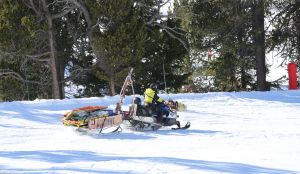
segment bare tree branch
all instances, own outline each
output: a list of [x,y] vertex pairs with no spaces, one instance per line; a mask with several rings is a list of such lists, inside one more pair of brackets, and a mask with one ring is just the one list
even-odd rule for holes
[[24,83],[30,83],[42,85],[44,83],[37,81],[33,81],[24,79],[20,74],[11,70],[7,69],[0,69],[0,77],[4,77],[7,76],[15,79],[20,81]]
[[50,58],[49,57],[45,58],[42,58],[42,57],[51,55],[50,54],[50,52],[46,52],[44,53],[33,55],[26,55],[26,57],[32,60],[43,62],[48,62],[49,63],[50,62]]
[[74,6],[73,8],[70,8],[66,10],[64,10],[60,13],[52,15],[52,19],[56,19],[64,17],[65,15],[69,13],[73,10],[74,10]]
[[[37,3],[32,0],[21,0],[24,2],[22,3],[26,5],[26,6],[34,11],[39,18],[40,16],[40,21],[44,20],[43,15],[41,13],[40,7],[35,5],[35,3]],[[38,3],[41,3],[39,0]]]
[[84,73],[92,71],[92,68],[83,68],[79,66],[76,66],[74,71],[72,71],[72,75],[66,78],[62,81],[58,82],[60,83],[64,83],[68,81],[73,80],[77,78],[83,74]]
[[184,47],[188,52],[189,50],[189,49],[186,43],[180,38],[176,36],[171,32],[167,29],[165,28],[162,29],[167,33],[173,38],[178,40]]
[[155,12],[151,18],[147,23],[147,25],[150,25],[154,23],[158,20],[161,21],[163,17],[164,18],[167,18],[168,16],[169,15],[165,15],[160,12],[162,7],[168,3],[170,3],[170,0],[168,0],[165,2],[161,2],[160,0],[156,0],[156,4],[157,8]]
[[[179,41],[184,47],[188,52],[189,50],[187,43],[179,37],[175,35],[177,34],[183,36],[185,36],[185,33],[181,33],[175,30],[179,28],[173,28],[166,26],[160,25],[162,24],[156,23],[158,24],[154,24],[161,27],[163,31],[164,31],[168,34],[173,38]],[[184,31],[183,29],[180,30]]]
[[80,9],[85,17],[85,19],[87,23],[88,26],[86,27],[89,29],[93,28],[92,27],[92,22],[89,12],[85,6],[80,2],[78,1],[80,0],[66,0],[72,3],[79,8],[80,8]]
[[103,23],[103,21],[102,23],[98,17],[97,23],[94,25],[90,27],[93,29],[99,27],[99,29],[106,29],[112,24],[112,20],[108,20],[110,21],[106,24]]
[[0,61],[3,59],[8,58],[9,56],[9,58],[18,56],[20,54],[17,52],[8,52],[0,50]]

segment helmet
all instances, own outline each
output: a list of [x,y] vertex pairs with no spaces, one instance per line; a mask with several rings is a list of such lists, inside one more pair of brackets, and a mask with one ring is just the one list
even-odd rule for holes
[[139,105],[141,105],[141,98],[137,97],[135,97],[133,103]]
[[154,90],[157,90],[158,89],[158,85],[154,83],[151,83],[149,87]]

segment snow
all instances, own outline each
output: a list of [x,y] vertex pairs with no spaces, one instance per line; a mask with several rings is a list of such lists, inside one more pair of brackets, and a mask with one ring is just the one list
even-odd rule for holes
[[287,85],[288,83],[288,77],[287,64],[291,62],[289,62],[283,59],[285,58],[280,57],[280,55],[276,55],[279,53],[277,51],[273,51],[267,54],[266,55],[266,62],[268,66],[269,72],[267,75],[266,80],[269,81],[275,81],[283,77],[285,77],[284,83],[281,85]]
[[[286,91],[255,92],[207,93],[197,94],[193,93],[185,94],[164,94],[160,96],[166,99],[170,98],[187,104],[187,110],[179,113],[181,122],[191,121],[191,129],[174,131],[167,127],[154,131],[137,132],[124,128],[122,132],[111,134],[102,134],[78,132],[72,127],[63,126],[60,119],[65,112],[75,108],[91,105],[104,105],[113,109],[119,97],[88,98],[80,99],[50,100],[21,101],[0,103],[0,173],[65,173],[69,174],[78,173],[106,173],[110,174],[125,173],[183,173],[187,174],[212,173],[241,173],[245,174],[262,173],[273,173],[277,174],[286,173],[300,173],[300,90]],[[128,108],[133,96],[125,97],[124,111]]]

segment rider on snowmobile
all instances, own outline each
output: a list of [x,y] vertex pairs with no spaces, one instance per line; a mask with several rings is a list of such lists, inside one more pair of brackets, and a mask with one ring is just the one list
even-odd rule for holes
[[146,90],[144,93],[145,94],[144,99],[144,104],[146,107],[147,108],[151,109],[157,113],[157,122],[158,124],[162,124],[163,120],[163,111],[161,105],[164,104],[164,100],[157,95],[158,85],[154,83],[152,83]]

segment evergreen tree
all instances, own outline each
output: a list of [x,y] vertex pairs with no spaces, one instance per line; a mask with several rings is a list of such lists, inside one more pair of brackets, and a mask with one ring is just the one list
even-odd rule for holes
[[[187,83],[187,79],[190,74],[190,71],[186,71],[185,66],[188,62],[188,53],[186,49],[182,43],[177,39],[185,40],[185,36],[176,34],[178,36],[170,35],[167,31],[162,30],[160,26],[156,26],[152,27],[149,27],[148,36],[145,48],[146,48],[144,57],[142,61],[138,67],[135,73],[136,88],[138,93],[143,94],[143,91],[152,83],[157,83],[162,91],[167,86],[167,92],[174,92],[179,91],[183,84]],[[174,29],[180,26],[180,21],[173,19],[168,19],[167,21],[160,23],[166,28],[170,28]]]
[[116,87],[120,88],[127,73],[129,67],[138,63],[142,57],[144,48],[145,30],[145,22],[141,15],[143,13],[143,9],[138,6],[134,0],[113,0],[111,1],[87,1],[83,4],[78,1],[73,1],[76,6],[84,13],[87,34],[91,47],[96,58],[96,65],[102,70],[97,72],[97,77],[108,81],[110,86],[111,94],[116,95]]
[[133,6],[133,1],[124,1],[120,2],[118,1],[108,3],[109,5],[108,10],[105,14],[112,20],[110,26],[97,40],[96,48],[106,57],[105,61],[98,64],[104,71],[109,74],[110,80],[109,80],[111,88],[112,95],[115,95],[115,85],[119,87],[119,90],[128,71],[128,67],[136,65],[142,58],[144,52],[145,30],[145,22],[143,19],[139,19],[138,12]]
[[[19,67],[15,67],[22,69],[21,74],[14,70],[14,74],[18,74],[18,80],[26,84],[27,99],[33,99],[37,97],[48,98],[64,98],[65,69],[72,57],[75,50],[73,48],[73,43],[78,40],[71,35],[74,30],[70,24],[74,25],[74,19],[78,17],[74,6],[71,6],[69,2],[59,1],[48,1],[44,0],[40,1],[13,1],[5,0],[2,5],[4,12],[10,18],[4,18],[2,22],[7,23],[16,28],[8,30],[10,33],[9,37],[2,37],[1,43],[3,47],[1,48],[8,48],[7,44],[13,45],[12,50],[6,52],[12,53],[17,52],[19,57],[21,57]],[[7,32],[5,28],[2,28],[1,33],[5,36]],[[12,13],[5,12],[6,9],[11,9]],[[47,89],[52,88],[51,92]],[[17,47],[19,44],[20,48]],[[18,8],[18,10],[13,9]]]
[[[252,35],[258,33],[253,30],[253,22],[252,13],[254,8],[252,1],[187,1],[177,1],[184,5],[183,11],[189,11],[183,17],[191,21],[185,24],[186,28],[190,32],[189,39],[191,46],[191,56],[200,66],[202,72],[202,76],[213,76],[215,80],[214,89],[212,90],[221,90],[225,89],[230,90],[244,90],[248,86],[255,89],[256,85],[253,83],[252,72],[255,68],[257,71],[257,76],[262,77],[259,79],[265,79],[266,70],[260,69],[258,65],[265,68],[265,63],[255,61],[255,57],[258,60],[264,60],[264,57],[258,59],[259,56],[254,54],[257,47],[253,43]],[[219,60],[210,60],[208,55],[211,48],[215,54],[214,57]],[[228,83],[234,88],[227,89]],[[257,66],[255,66],[255,62],[258,62]],[[229,76],[228,72],[232,73]],[[265,33],[260,31],[261,34]],[[262,76],[260,76],[260,71]]]
[[284,62],[299,60],[300,50],[300,1],[296,0],[291,0],[293,1],[288,0],[278,1],[272,0],[272,8],[270,20],[270,25],[274,28],[267,34],[271,35],[267,41],[268,51],[277,51],[280,57],[284,58]]
[[[30,84],[41,85],[41,76],[37,79],[29,78],[34,74],[31,74],[32,68],[30,69],[25,66],[28,63],[26,55],[35,49],[35,45],[32,45],[34,34],[31,29],[33,29],[35,26],[31,24],[29,19],[31,16],[30,10],[22,3],[9,0],[3,0],[0,4],[0,70],[0,79],[2,87],[2,98],[6,100],[23,100],[26,95],[26,99],[31,98],[31,96],[28,92],[29,88],[31,87]],[[37,91],[37,87],[33,87],[34,91]],[[39,70],[43,69],[39,65]]]

